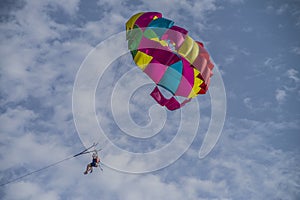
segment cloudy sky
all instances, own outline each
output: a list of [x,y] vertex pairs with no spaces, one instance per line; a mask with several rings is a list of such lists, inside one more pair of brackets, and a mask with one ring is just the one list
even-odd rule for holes
[[[121,0],[93,0],[89,1],[71,0],[26,0],[22,1],[2,0],[0,4],[1,29],[0,50],[0,184],[4,183],[73,155],[96,141],[104,149],[100,152],[104,171],[96,170],[91,174],[84,176],[83,171],[91,155],[79,156],[15,182],[0,187],[0,199],[43,199],[47,200],[72,199],[138,200],[143,199],[208,199],[300,199],[300,111],[299,107],[300,97],[300,2],[296,0],[281,1],[277,0],[165,0],[139,1]],[[134,14],[143,11],[157,11],[189,31],[191,37],[204,43],[216,65],[211,92],[198,97],[182,110],[171,112],[157,106],[149,95],[154,86],[144,74],[135,67],[126,48],[124,29],[126,21]],[[199,150],[205,143],[214,144],[213,138],[206,142],[207,136],[220,133],[209,131],[211,122],[222,127],[221,136],[207,156],[199,156]],[[219,94],[223,87],[224,82],[226,99],[218,98],[214,91]],[[221,117],[226,110],[224,127]]]

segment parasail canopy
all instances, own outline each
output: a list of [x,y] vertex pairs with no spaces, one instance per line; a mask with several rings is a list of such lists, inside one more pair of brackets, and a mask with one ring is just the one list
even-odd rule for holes
[[[205,49],[203,43],[194,40],[188,35],[188,31],[180,27],[174,25],[173,21],[162,17],[162,14],[158,12],[142,12],[132,16],[126,23],[126,38],[128,41],[128,47],[135,63],[139,68],[151,78],[156,85],[151,95],[160,105],[165,106],[170,110],[175,110],[183,106],[193,98],[200,94],[205,94],[209,88],[210,78],[213,75],[212,70],[214,66],[207,51]],[[174,95],[169,99],[163,96],[158,86],[163,87]],[[176,97],[184,97],[185,101],[179,102]]]

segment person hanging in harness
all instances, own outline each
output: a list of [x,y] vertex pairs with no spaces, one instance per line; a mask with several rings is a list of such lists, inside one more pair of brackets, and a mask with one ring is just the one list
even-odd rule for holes
[[[88,172],[92,173],[93,171],[93,167],[97,167],[100,166],[100,158],[99,157],[97,154],[97,151],[95,151],[92,155],[92,162],[87,165],[86,170],[84,173],[85,174],[89,173]],[[100,167],[101,169],[102,171],[102,168]]]

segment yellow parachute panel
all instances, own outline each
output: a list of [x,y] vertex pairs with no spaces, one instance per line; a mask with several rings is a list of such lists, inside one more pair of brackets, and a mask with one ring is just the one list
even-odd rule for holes
[[143,70],[144,70],[151,61],[153,58],[153,57],[144,53],[140,51],[137,51],[137,53],[134,58],[134,62],[135,62],[137,66]]
[[142,12],[140,13],[138,13],[133,16],[127,21],[126,25],[126,29],[127,31],[133,29],[134,26],[137,19],[143,14],[145,13]]

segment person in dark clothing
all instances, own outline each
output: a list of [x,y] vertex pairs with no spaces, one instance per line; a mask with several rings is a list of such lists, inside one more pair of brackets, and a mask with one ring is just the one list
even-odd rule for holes
[[97,156],[97,152],[94,152],[92,155],[92,162],[87,165],[86,170],[84,173],[85,174],[89,173],[88,172],[92,173],[93,169],[93,167],[98,167],[100,162],[100,159],[98,155]]

